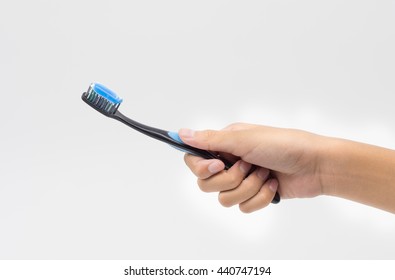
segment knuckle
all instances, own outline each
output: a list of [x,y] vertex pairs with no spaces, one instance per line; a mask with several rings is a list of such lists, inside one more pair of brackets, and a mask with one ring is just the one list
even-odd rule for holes
[[203,132],[203,136],[207,139],[212,138],[216,134],[214,130],[204,130]]
[[225,130],[234,131],[243,130],[254,127],[258,126],[249,123],[241,122],[236,122],[229,125],[224,128]]
[[231,202],[224,193],[220,192],[218,196],[218,200],[221,205],[228,208],[229,207],[233,206],[233,204]]
[[229,125],[229,127],[230,130],[236,130],[242,128],[244,125],[244,123],[240,122],[236,122]]
[[201,191],[206,192],[210,192],[210,188],[207,185],[205,180],[199,179],[198,178],[197,183]]
[[186,153],[185,155],[184,153],[184,161],[187,166],[192,170],[196,164],[196,159],[195,159],[196,157],[190,154]]
[[205,166],[201,165],[196,165],[195,167],[195,171],[194,169],[196,176],[201,177],[208,172],[206,170],[207,168]]
[[197,177],[202,178],[206,178],[207,176],[207,167],[205,163],[201,160],[197,158],[198,157],[191,155],[187,154],[184,156],[184,160],[186,164],[189,168]]
[[252,178],[248,177],[249,178],[244,179],[244,181],[243,181],[245,193],[249,195],[251,197],[255,195],[259,192],[260,189],[262,184],[259,182],[257,182],[256,178]]
[[248,207],[243,204],[241,204],[240,203],[239,208],[242,213],[248,214],[253,212],[251,208]]
[[267,199],[266,199],[262,205],[261,209],[264,208],[265,208],[270,205],[271,200]]
[[184,161],[187,165],[189,163],[190,159],[190,154],[186,153],[184,155]]
[[228,173],[228,185],[232,186],[233,188],[238,186],[241,182],[243,180],[241,180],[239,175],[233,172],[229,172],[231,173]]
[[217,135],[216,131],[212,130],[206,130],[204,131],[203,132],[203,138],[206,143],[207,147],[207,150],[212,150],[211,140]]

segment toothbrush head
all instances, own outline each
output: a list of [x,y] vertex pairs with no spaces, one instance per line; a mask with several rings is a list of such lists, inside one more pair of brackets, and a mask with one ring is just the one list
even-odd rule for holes
[[98,111],[107,116],[111,116],[115,113],[122,102],[122,99],[116,95],[116,93],[112,91],[103,85],[98,83],[92,83],[89,87],[87,91],[82,94],[82,99],[89,105]]

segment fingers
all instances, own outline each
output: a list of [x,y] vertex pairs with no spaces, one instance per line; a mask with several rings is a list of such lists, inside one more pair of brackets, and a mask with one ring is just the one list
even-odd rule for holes
[[229,170],[224,170],[220,172],[213,176],[204,179],[198,178],[198,184],[201,190],[205,192],[217,192],[230,190],[235,188],[239,186],[247,175],[252,165],[241,160],[237,161]]
[[224,165],[220,160],[212,159],[208,160],[188,154],[186,154],[184,158],[187,165],[198,178],[198,184],[201,190],[205,192],[219,192],[219,202],[226,207],[230,207],[238,204],[241,211],[245,213],[249,213],[263,208],[270,204],[278,188],[278,181],[274,178],[267,180],[271,171],[265,168],[259,168],[248,175],[252,165],[241,160],[237,161],[229,170],[224,170]]
[[[238,161],[228,170],[224,170],[224,163],[217,159],[205,159],[187,154],[184,158],[187,165],[198,178],[198,184],[201,190],[205,192],[220,192],[218,199],[223,206],[228,207],[238,204],[242,212],[249,213],[265,207],[272,201],[278,187],[278,183],[277,179],[268,179],[269,175],[269,170],[265,168],[260,168],[249,174],[248,173],[251,168],[251,164],[244,161],[245,160],[261,166],[266,166],[265,162],[250,155],[252,151],[259,149],[262,150],[262,137],[260,137],[268,131],[259,126],[240,123],[235,123],[219,131],[212,130],[196,131],[188,129],[181,129],[178,134],[186,144],[205,150],[220,152],[224,158],[243,159]],[[264,149],[264,151],[271,151],[271,149]]]
[[208,160],[188,154],[184,155],[184,159],[187,165],[191,170],[198,178],[198,184],[202,191],[207,192],[216,192],[229,190],[238,187],[248,173],[252,165],[248,163],[241,160],[237,161],[229,170],[224,170],[224,164],[221,160],[211,159]]
[[246,213],[250,213],[256,211],[265,207],[269,205],[272,200],[273,199],[278,187],[278,183],[277,179],[273,178],[265,182],[257,194],[248,200],[244,202],[240,203],[239,207],[242,212]]
[[267,179],[269,175],[269,170],[264,168],[260,168],[256,170],[245,179],[241,183],[238,187],[232,190],[220,192],[218,197],[219,201],[223,206],[228,207],[241,203],[246,201],[257,194],[260,190],[262,186]]
[[184,159],[184,160],[187,165],[196,176],[200,179],[205,179],[223,170],[224,170],[225,166],[223,162],[219,160],[215,159],[204,159],[200,157],[194,156],[190,154],[185,154]]

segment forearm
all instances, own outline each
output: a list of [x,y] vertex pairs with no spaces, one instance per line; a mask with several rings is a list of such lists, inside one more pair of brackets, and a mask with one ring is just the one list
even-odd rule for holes
[[362,203],[394,213],[395,213],[395,151],[379,147],[340,139],[328,138],[328,148],[322,152],[321,163],[322,190],[324,194],[340,197]]

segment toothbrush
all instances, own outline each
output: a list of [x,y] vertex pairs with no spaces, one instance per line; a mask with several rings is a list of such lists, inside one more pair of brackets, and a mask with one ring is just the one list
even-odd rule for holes
[[[177,149],[187,153],[207,159],[220,159],[225,165],[225,169],[229,169],[233,164],[219,155],[209,151],[196,148],[183,143],[177,132],[163,130],[145,125],[131,119],[121,113],[118,109],[123,100],[114,92],[103,85],[98,83],[92,83],[89,87],[87,91],[82,94],[82,100],[96,110],[108,117],[115,119],[136,130],[148,136],[168,144]],[[273,197],[272,203],[277,203],[280,201],[280,197],[277,192],[274,198]],[[251,169],[251,174],[254,168]]]

